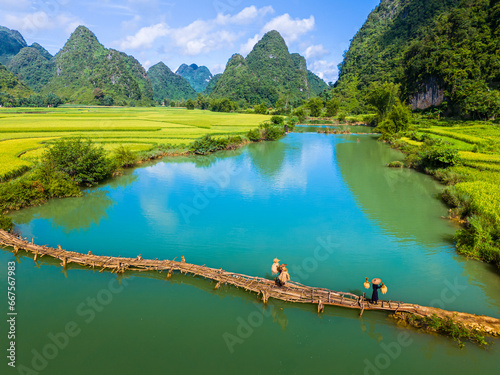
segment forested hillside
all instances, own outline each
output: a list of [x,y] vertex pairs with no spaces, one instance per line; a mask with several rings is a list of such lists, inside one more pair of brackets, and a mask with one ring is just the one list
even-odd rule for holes
[[115,104],[149,104],[153,97],[152,88],[145,71],[136,59],[121,52],[111,49],[107,49],[101,45],[93,33],[83,26],[79,26],[71,36],[66,44],[55,56],[56,64],[56,72],[48,84],[43,88],[43,92],[48,92],[56,94],[73,103],[93,104],[104,103],[108,105]]
[[8,95],[15,97],[24,97],[28,96],[33,93],[32,90],[19,81],[13,74],[6,69],[7,68],[0,63],[0,97],[4,97]]
[[[445,113],[476,118],[486,118],[500,115],[499,88],[500,61],[499,6],[499,0],[382,0],[380,4],[369,16],[366,22],[354,38],[339,67],[340,75],[332,94],[354,100],[363,100],[372,81],[401,83],[402,98],[413,105],[414,110],[445,104]],[[351,110],[356,105],[349,105]]]
[[181,76],[172,72],[170,68],[166,66],[162,61],[149,69],[147,73],[152,85],[154,96],[154,100],[161,103],[165,100],[172,100],[176,101],[181,100],[194,99],[197,97],[197,93],[191,86],[188,81]]
[[223,74],[218,81],[210,95],[214,98],[227,97],[235,101],[240,101],[252,104],[258,104],[262,102],[273,105],[281,98],[297,103],[316,95],[321,88],[319,82],[315,78],[312,89],[309,79],[312,73],[308,72],[305,59],[297,54],[291,55],[285,42],[277,31],[271,31],[265,35],[255,46],[247,58],[235,53],[229,61]]
[[11,30],[5,27],[0,26],[0,63],[6,65],[22,48],[27,47],[27,44],[23,37],[19,32],[15,30]]
[[8,67],[10,71],[14,74],[25,84],[39,93],[42,89],[50,80],[54,75],[56,71],[55,66],[55,61],[50,54],[39,45],[39,48],[33,47],[25,47],[15,56],[10,61]]
[[188,65],[182,64],[175,73],[181,76],[186,79],[196,92],[202,92],[205,90],[213,76],[209,69],[205,66],[199,66],[195,64]]
[[212,78],[203,92],[203,95],[210,95],[213,91],[217,83],[222,76],[222,74],[216,74],[216,75],[212,77]]

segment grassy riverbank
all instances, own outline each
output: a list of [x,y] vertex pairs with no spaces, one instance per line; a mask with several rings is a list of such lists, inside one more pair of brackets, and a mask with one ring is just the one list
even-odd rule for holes
[[[500,127],[498,123],[430,119],[419,117],[414,129],[401,138],[391,140],[395,145],[407,153],[406,164],[413,167],[419,167],[448,185],[443,194],[443,200],[450,205],[450,217],[459,220],[464,226],[457,234],[457,249],[460,254],[490,262],[500,268]],[[433,165],[422,163],[422,159],[429,158],[431,153],[437,163]]]
[[65,107],[61,108],[0,108],[0,181],[21,174],[33,165],[33,160],[42,154],[46,146],[61,138],[90,138],[110,152],[121,145],[125,145],[133,151],[138,152],[148,151],[166,145],[173,147],[186,149],[189,143],[205,135],[243,135],[271,117],[265,115],[226,113],[218,113],[207,111],[159,107],[153,108],[117,108],[95,107]]

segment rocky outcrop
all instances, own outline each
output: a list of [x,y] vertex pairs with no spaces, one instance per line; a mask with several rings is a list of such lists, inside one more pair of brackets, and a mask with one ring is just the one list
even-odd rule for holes
[[428,82],[422,85],[422,91],[416,94],[411,98],[410,103],[413,110],[419,109],[423,110],[433,106],[438,106],[443,103],[444,99],[444,90],[440,88],[436,80],[431,78]]

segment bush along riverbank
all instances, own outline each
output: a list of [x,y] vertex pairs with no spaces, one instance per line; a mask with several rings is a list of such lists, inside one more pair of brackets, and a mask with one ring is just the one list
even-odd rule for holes
[[456,247],[459,254],[490,263],[500,269],[500,137],[500,127],[494,123],[458,121],[428,121],[417,117],[417,122],[405,131],[391,134],[385,134],[380,138],[406,154],[404,166],[431,175],[446,186],[440,198],[450,207],[449,218],[458,221],[463,227],[456,233]]
[[440,317],[435,314],[431,316],[420,316],[416,314],[406,313],[397,313],[390,316],[404,326],[410,326],[429,332],[433,332],[453,338],[457,343],[460,348],[464,348],[466,340],[476,344],[485,349],[490,343],[485,338],[485,333],[478,329],[467,327],[459,321],[449,317],[444,318]]
[[132,167],[145,161],[169,156],[190,155],[204,155],[223,150],[233,150],[252,142],[256,142],[279,139],[285,135],[284,126],[284,119],[280,116],[274,116],[272,121],[261,124],[259,128],[249,132],[249,138],[241,136],[215,136],[207,135],[187,145],[161,145],[146,152],[136,153],[122,145],[112,152],[108,152],[91,141],[78,138],[58,140],[47,150],[33,167],[19,177],[0,184],[0,228],[11,232],[15,226],[12,221],[6,214],[10,211],[41,204],[52,198],[78,197],[83,195],[82,188],[88,188],[116,175],[120,175],[123,168]]

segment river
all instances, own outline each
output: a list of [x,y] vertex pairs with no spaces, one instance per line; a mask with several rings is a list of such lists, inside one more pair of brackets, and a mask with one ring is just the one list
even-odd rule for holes
[[[312,133],[292,133],[281,141],[248,145],[244,149],[202,157],[182,157],[147,163],[88,192],[83,198],[52,200],[46,205],[22,210],[12,215],[19,231],[37,243],[93,254],[171,259],[184,255],[188,262],[255,276],[269,277],[272,260],[277,257],[287,264],[292,279],[310,285],[361,294],[365,277],[380,277],[390,289],[385,298],[454,310],[500,317],[500,276],[491,266],[456,255],[452,240],[457,227],[445,218],[448,209],[437,199],[442,187],[429,177],[410,170],[386,168],[386,163],[403,157],[371,135],[331,135]],[[104,272],[71,268],[65,272],[56,262],[44,259],[36,265],[31,258],[18,257],[16,267],[16,356],[17,370],[6,373],[79,374],[124,374],[174,372],[209,374],[387,374],[498,373],[499,339],[487,351],[469,343],[462,351],[450,338],[399,327],[384,313],[366,311],[361,319],[358,311],[329,307],[319,316],[315,306],[299,306],[271,300],[265,308],[254,295],[226,287],[213,291],[214,282],[178,275],[167,281],[164,274],[118,276]],[[1,251],[0,285],[7,285],[7,262],[17,259],[9,252]],[[4,354],[8,348],[6,337],[1,343]],[[7,312],[5,293],[0,305]]]

